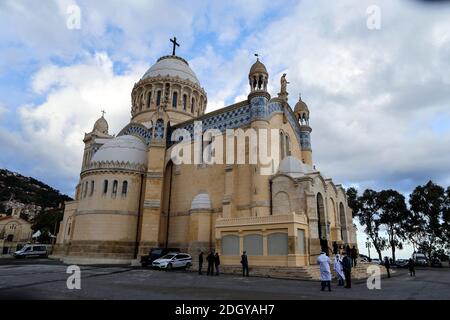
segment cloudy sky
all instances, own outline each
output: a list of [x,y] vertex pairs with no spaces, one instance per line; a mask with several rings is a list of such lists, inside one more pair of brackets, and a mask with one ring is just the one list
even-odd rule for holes
[[[301,93],[311,112],[312,137],[314,160],[319,169],[338,183],[373,189],[394,188],[406,194],[416,186],[432,179],[446,186],[450,183],[450,5],[444,1],[399,0],[284,1],[261,0],[231,1],[129,1],[55,0],[39,1],[1,0],[0,5],[0,166],[37,178],[72,196],[81,165],[83,132],[89,132],[102,109],[106,110],[111,132],[116,133],[130,120],[130,94],[133,86],[158,57],[171,53],[169,38],[175,35],[182,44],[177,53],[188,60],[208,94],[208,112],[247,97],[247,76],[255,52],[259,53],[270,74],[270,91],[274,96],[279,89],[279,78],[284,71],[288,74],[290,103],[293,107]],[[81,9],[80,29],[75,28],[73,4]]]

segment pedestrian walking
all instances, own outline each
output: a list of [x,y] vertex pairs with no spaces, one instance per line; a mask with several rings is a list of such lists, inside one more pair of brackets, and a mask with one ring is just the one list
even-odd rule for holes
[[329,292],[330,290],[331,292],[331,281],[332,275],[331,277],[330,263],[330,259],[323,250],[317,259],[317,263],[319,264],[320,270],[321,290],[322,291],[324,291],[327,286]]
[[352,267],[356,267],[357,263],[357,258],[358,254],[357,250],[355,246],[353,246],[351,250],[351,257],[352,263]]
[[220,258],[218,253],[216,252],[215,256],[214,257],[214,263],[216,270],[216,274],[218,277],[220,270]]
[[246,251],[243,251],[243,254],[241,256],[241,261],[240,261],[242,265],[243,270],[243,274],[244,278],[246,275],[248,278],[249,274],[249,271],[248,258],[246,254]]
[[408,262],[409,275],[415,277],[415,268],[414,261],[411,257]]
[[345,279],[346,284],[345,287],[346,288],[351,288],[351,272],[352,264],[350,256],[349,256],[345,251],[344,256],[342,263]]
[[208,268],[207,269],[207,275],[209,275],[213,276],[214,274],[214,260],[215,260],[214,256],[214,252],[212,250],[207,257]]
[[203,255],[203,251],[201,251],[198,258],[199,267],[198,271],[199,275],[202,275],[202,268],[204,260]]
[[390,261],[388,257],[386,256],[384,259],[384,265],[386,269],[388,278],[392,277],[390,275]]
[[341,257],[339,254],[336,254],[334,261],[334,267],[338,280],[338,286],[342,286],[344,285],[345,277],[342,264]]

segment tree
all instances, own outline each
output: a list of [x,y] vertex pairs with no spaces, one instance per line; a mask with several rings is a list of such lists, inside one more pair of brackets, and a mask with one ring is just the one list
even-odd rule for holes
[[359,204],[360,206],[360,204],[358,200],[358,194],[357,190],[353,187],[351,187],[347,190],[346,195],[347,193],[347,198],[348,206],[352,209],[353,213],[353,218],[360,210]]
[[388,243],[392,253],[392,258],[395,262],[395,253],[396,247],[402,249],[402,244],[401,240],[406,238],[404,231],[404,223],[409,214],[406,205],[404,196],[395,190],[390,189],[388,190],[383,190],[377,194],[376,200],[380,213],[380,223],[386,227],[388,238]]
[[63,209],[53,209],[51,210],[43,211],[38,214],[35,218],[33,222],[32,229],[35,231],[40,230],[42,234],[46,230],[55,236],[58,231],[59,227],[59,223],[63,218]]
[[410,196],[409,200],[412,212],[420,218],[420,228],[423,234],[422,237],[423,239],[419,246],[426,253],[429,259],[433,257],[433,253],[444,247],[448,247],[448,217],[450,208],[449,191],[446,192],[443,187],[433,183],[431,180],[426,185],[416,187]]
[[364,228],[365,232],[371,240],[379,256],[380,261],[382,257],[381,251],[385,249],[386,245],[386,239],[380,236],[379,232],[380,232],[381,221],[379,213],[379,207],[377,199],[378,193],[373,190],[368,189],[364,191],[363,195],[359,197],[351,190],[352,204],[349,206],[353,209],[355,217],[358,217],[360,223]]

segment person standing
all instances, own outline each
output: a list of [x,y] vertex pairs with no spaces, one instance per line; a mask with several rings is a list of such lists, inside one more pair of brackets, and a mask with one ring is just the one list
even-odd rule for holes
[[216,275],[218,276],[220,271],[220,267],[219,269],[220,263],[220,258],[218,253],[216,252],[215,256],[214,257],[214,262],[216,270]]
[[351,257],[352,263],[352,267],[356,267],[357,263],[357,257],[358,255],[357,250],[355,246],[353,246],[351,250]]
[[246,275],[247,277],[249,276],[249,272],[248,259],[246,253],[246,251],[243,251],[243,254],[241,256],[241,261],[240,261],[242,265],[243,270],[243,274],[244,278]]
[[317,263],[319,264],[320,270],[321,290],[322,291],[324,291],[325,287],[328,287],[328,291],[331,291],[331,280],[332,276],[331,275],[330,264],[330,260],[323,250],[317,259]]
[[386,269],[388,278],[392,277],[390,275],[390,262],[388,257],[386,256],[384,259],[384,265]]
[[346,251],[344,254],[344,257],[342,263],[345,279],[346,284],[345,287],[346,288],[351,288],[351,273],[352,263],[351,259],[347,253]]
[[207,269],[207,275],[209,275],[213,276],[214,274],[214,254],[212,250],[207,257],[208,268]]
[[345,248],[346,255],[350,257],[351,253],[351,249],[349,245],[347,244]]
[[414,276],[415,278],[415,270],[414,261],[411,257],[408,261],[408,267],[410,276]]
[[343,268],[341,258],[339,254],[336,254],[334,261],[334,266],[338,280],[338,286],[342,286],[344,285],[345,277],[343,270]]
[[203,251],[201,251],[198,258],[199,268],[198,272],[200,276],[201,274],[202,276],[202,267],[204,260],[203,255]]
[[334,241],[332,245],[333,251],[333,253],[334,255],[338,254],[338,245],[336,241]]

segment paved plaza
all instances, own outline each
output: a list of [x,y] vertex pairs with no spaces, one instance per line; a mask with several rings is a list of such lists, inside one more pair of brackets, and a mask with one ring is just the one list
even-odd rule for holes
[[331,292],[320,292],[319,282],[274,279],[253,277],[245,278],[233,275],[209,276],[201,276],[194,272],[178,271],[170,272],[120,266],[81,266],[81,289],[68,290],[66,280],[71,275],[66,273],[67,266],[57,262],[48,260],[22,260],[0,259],[0,299],[166,299],[170,300],[187,299],[233,299],[237,300],[254,299],[274,300],[279,299],[440,299],[450,299],[450,268],[435,269],[431,268],[417,270],[415,278],[409,277],[406,269],[398,269],[395,275],[389,279],[385,278],[381,279],[381,290],[368,290],[365,281],[356,281],[351,289],[345,289],[334,284]]

